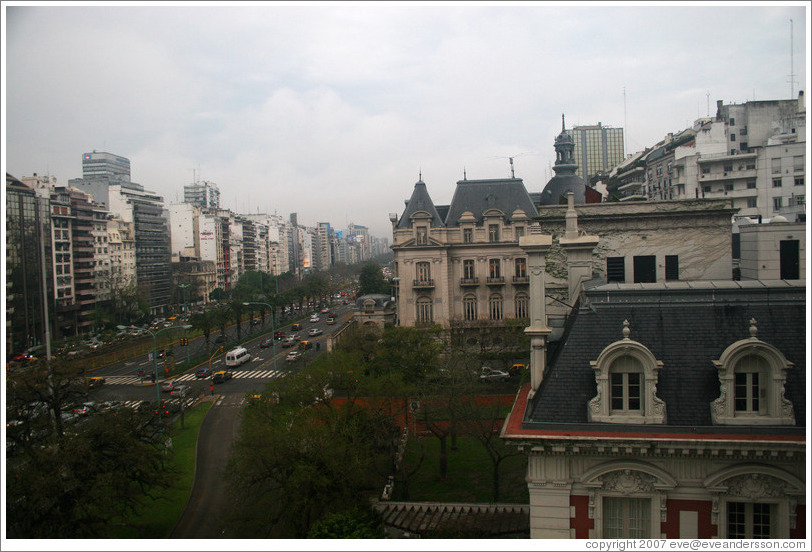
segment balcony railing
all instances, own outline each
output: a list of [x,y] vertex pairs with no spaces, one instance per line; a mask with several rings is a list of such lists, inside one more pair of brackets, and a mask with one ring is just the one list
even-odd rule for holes
[[529,282],[529,277],[527,276],[514,276],[513,279],[513,283],[516,284],[528,284]]
[[460,285],[463,286],[478,286],[479,284],[479,279],[478,277],[474,277],[472,278],[461,278],[460,281]]
[[487,286],[488,285],[503,285],[505,280],[504,277],[498,276],[500,277],[488,277],[486,281]]
[[414,279],[413,282],[413,288],[422,288],[424,289],[429,288],[433,288],[435,287],[433,279]]

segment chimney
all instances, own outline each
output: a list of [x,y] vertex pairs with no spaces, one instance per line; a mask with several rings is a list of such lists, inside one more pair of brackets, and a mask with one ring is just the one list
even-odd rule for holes
[[582,288],[582,283],[592,277],[592,258],[593,252],[599,241],[599,237],[594,235],[588,235],[580,231],[578,227],[577,214],[574,207],[574,196],[572,192],[568,192],[567,196],[568,206],[566,214],[566,230],[564,236],[558,241],[562,249],[566,254],[567,260],[568,294],[569,304],[574,305],[580,295]]
[[531,345],[530,360],[531,389],[529,393],[529,398],[533,397],[541,382],[546,368],[546,343],[551,331],[547,324],[546,305],[546,286],[545,282],[546,264],[546,256],[552,244],[552,236],[541,233],[540,227],[532,225],[529,234],[520,238],[519,245],[527,254],[527,264],[530,288],[530,326],[525,329],[525,333],[529,336]]

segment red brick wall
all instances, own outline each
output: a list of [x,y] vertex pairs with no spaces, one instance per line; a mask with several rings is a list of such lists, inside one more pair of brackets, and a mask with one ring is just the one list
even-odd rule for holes
[[707,539],[712,538],[717,536],[717,527],[711,523],[712,501],[696,500],[667,499],[666,503],[667,513],[667,521],[661,524],[661,530],[665,537],[671,539],[676,539],[680,538],[679,515],[681,511],[689,511],[698,512],[698,529],[697,527],[698,538]]
[[806,539],[806,529],[805,522],[806,524],[805,511],[805,505],[798,505],[796,508],[796,525],[795,529],[790,529],[790,539]]
[[580,539],[589,539],[589,530],[594,528],[594,520],[589,518],[589,497],[584,495],[570,495],[570,505],[575,509],[575,517],[570,518],[570,528],[575,530],[575,538]]

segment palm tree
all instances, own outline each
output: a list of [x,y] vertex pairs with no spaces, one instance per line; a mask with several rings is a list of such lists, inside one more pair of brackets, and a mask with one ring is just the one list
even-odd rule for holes
[[241,299],[233,301],[229,304],[228,308],[231,312],[234,320],[235,320],[237,329],[237,342],[241,341],[241,327],[242,317],[246,309]]
[[210,349],[210,334],[212,329],[216,328],[217,324],[215,317],[215,311],[207,311],[200,313],[196,313],[191,316],[189,321],[193,328],[201,330],[204,336],[205,342],[206,354],[208,354]]

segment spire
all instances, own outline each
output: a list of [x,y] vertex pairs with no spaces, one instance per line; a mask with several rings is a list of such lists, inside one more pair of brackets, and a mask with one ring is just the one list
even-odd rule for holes
[[419,180],[417,181],[422,182],[422,167],[419,171]]

